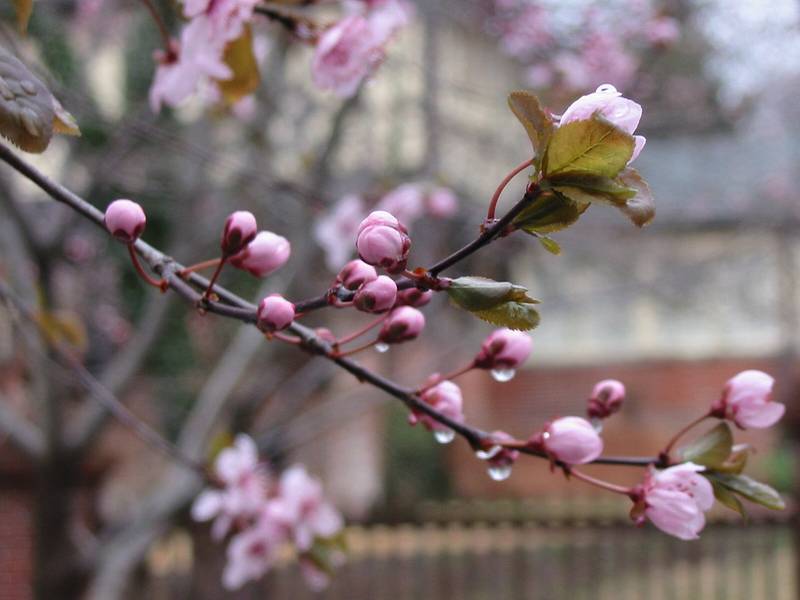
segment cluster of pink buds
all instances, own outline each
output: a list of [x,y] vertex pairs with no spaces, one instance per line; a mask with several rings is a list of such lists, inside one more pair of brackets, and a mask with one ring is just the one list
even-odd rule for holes
[[257,325],[261,330],[269,333],[286,329],[294,321],[295,315],[295,309],[294,305],[279,294],[271,294],[264,298],[260,303],[257,310]]
[[142,234],[145,228],[146,222],[146,217],[144,211],[141,206],[137,203],[127,199],[118,199],[109,204],[105,212],[104,222],[107,229],[113,236],[122,242],[127,244],[131,244],[137,240]]
[[[260,578],[273,566],[280,548],[288,542],[293,544],[301,556],[301,561],[308,561],[318,542],[325,543],[327,548],[343,527],[343,518],[324,497],[320,482],[308,475],[304,467],[296,465],[283,472],[279,478],[272,477],[266,468],[259,463],[255,443],[247,435],[238,435],[233,446],[222,451],[215,462],[214,473],[221,485],[221,489],[206,489],[198,496],[192,507],[192,515],[195,520],[202,521],[214,520],[212,535],[217,541],[233,531],[227,550],[227,562],[222,579],[227,589],[238,589],[248,581]],[[320,569],[304,569],[310,577],[309,584],[318,588],[320,583]]]
[[558,462],[568,465],[584,464],[594,461],[603,451],[603,441],[591,423],[580,417],[568,416],[556,419],[546,424],[544,428],[530,439],[529,443],[531,447],[545,453],[554,462]]
[[428,304],[431,300],[433,296],[433,291],[429,290],[423,290],[416,288],[410,288],[397,293],[396,306],[409,306],[417,308],[420,308]]
[[[459,423],[464,421],[462,392],[458,385],[446,379],[426,389],[421,394],[421,400],[453,421]],[[429,415],[421,411],[412,410],[408,418],[409,424],[414,425],[421,422],[425,428],[433,432],[436,440],[440,443],[445,444],[451,442],[455,436],[455,432],[447,426],[440,423]],[[440,378],[437,373],[431,376],[431,381],[436,381]]]
[[362,286],[375,280],[379,277],[374,267],[360,260],[352,260],[345,265],[339,273],[335,281],[335,285],[340,285],[346,289],[353,291],[357,290]]
[[397,286],[394,280],[387,276],[381,275],[375,279],[364,284],[357,290],[353,298],[353,305],[359,310],[371,313],[384,313],[391,309],[395,304],[397,293]]
[[360,258],[368,264],[381,267],[392,273],[400,272],[405,268],[411,244],[406,228],[390,213],[383,211],[374,211],[361,222],[357,231],[356,246]]

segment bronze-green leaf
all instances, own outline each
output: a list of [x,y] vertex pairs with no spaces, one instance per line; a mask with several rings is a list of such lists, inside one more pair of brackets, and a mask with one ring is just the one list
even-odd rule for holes
[[542,171],[546,177],[561,173],[579,171],[603,177],[614,178],[623,170],[632,156],[635,138],[598,115],[594,115],[591,119],[570,122],[555,129],[543,158]]
[[484,278],[470,276],[458,278],[452,281],[447,289],[448,294],[454,304],[474,314],[478,317],[493,324],[514,329],[533,329],[539,322],[539,315],[533,306],[539,302],[527,295],[527,288],[507,282],[499,282]]
[[497,326],[518,330],[529,330],[537,327],[540,321],[540,317],[538,312],[531,303],[524,303],[513,301],[509,301],[501,304],[493,308],[481,311],[473,311],[474,314],[481,319]]
[[227,80],[218,81],[218,85],[226,104],[230,105],[255,91],[260,83],[260,75],[252,44],[252,34],[248,25],[241,36],[227,45],[225,49],[224,58],[225,63],[230,67],[233,73],[233,77]]
[[650,223],[655,216],[655,201],[648,185],[645,181],[635,169],[628,167],[619,176],[619,181],[628,187],[636,190],[636,194],[625,202],[625,204],[620,206],[620,210],[638,227],[642,227]]
[[729,425],[723,421],[689,444],[679,449],[679,454],[683,461],[690,461],[700,465],[715,468],[723,464],[731,454],[733,442],[733,437]]
[[740,499],[732,491],[713,479],[710,479],[712,485],[715,498],[723,505],[736,512],[744,519],[746,519],[747,515],[744,507]]
[[581,215],[588,207],[590,202],[583,199],[570,198],[556,190],[550,190],[541,194],[528,206],[519,213],[513,220],[513,224],[520,229],[533,234],[548,234],[564,229],[576,222]]
[[27,31],[28,23],[32,14],[33,4],[33,0],[13,0],[16,12],[18,29],[21,33],[25,33]]
[[543,235],[539,235],[538,238],[540,243],[546,250],[552,254],[557,255],[561,255],[561,247],[556,241],[549,237]]
[[4,49],[0,47],[0,133],[18,147],[26,152],[41,153],[46,149],[52,136],[55,113],[52,95],[43,83],[18,59]]
[[745,475],[713,472],[707,475],[710,480],[715,481],[729,490],[736,493],[753,502],[774,510],[781,510],[785,508],[785,503],[778,493],[772,488]]
[[537,97],[533,93],[526,91],[515,91],[508,95],[508,104],[511,110],[525,128],[531,143],[534,155],[540,159],[554,130],[554,123],[552,119],[542,108]]
[[625,200],[632,198],[637,194],[637,189],[623,184],[620,180],[580,171],[571,171],[550,176],[547,180],[554,188],[567,187],[578,188],[595,195],[606,197],[616,204],[624,204]]

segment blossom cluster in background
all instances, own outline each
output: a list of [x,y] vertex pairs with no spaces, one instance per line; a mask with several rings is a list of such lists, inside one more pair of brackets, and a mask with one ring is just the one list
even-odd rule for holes
[[543,0],[493,0],[489,9],[490,16],[486,21],[487,32],[497,37],[501,50],[525,66],[527,83],[536,88],[561,87],[571,91],[594,87],[609,79],[622,88],[631,83],[639,68],[642,53],[647,50],[672,44],[680,35],[679,22],[672,17],[661,13],[655,0],[620,0],[604,3],[580,3]]
[[[212,521],[212,537],[219,541],[231,534],[227,548],[227,562],[221,579],[227,589],[238,589],[249,581],[262,577],[275,563],[282,548],[292,545],[300,556],[302,571],[312,588],[324,587],[327,582],[327,571],[344,558],[337,540],[343,526],[343,519],[337,510],[324,497],[321,484],[300,465],[291,466],[279,476],[273,475],[265,464],[259,462],[256,445],[250,437],[240,434],[233,445],[221,451],[216,459],[213,474],[218,479],[219,487],[206,489],[197,497],[192,507],[192,517],[198,521]],[[327,547],[328,564],[319,564],[321,552],[313,552],[318,545]]]

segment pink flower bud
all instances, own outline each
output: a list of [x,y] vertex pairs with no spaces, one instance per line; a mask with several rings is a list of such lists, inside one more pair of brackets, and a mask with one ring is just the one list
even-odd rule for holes
[[404,231],[405,233],[405,230],[396,217],[384,210],[378,210],[372,212],[365,218],[360,223],[356,233],[357,237],[366,227],[381,225]]
[[365,228],[358,236],[356,245],[359,256],[363,261],[369,264],[382,267],[390,271],[402,270],[405,266],[410,246],[410,238],[405,234],[394,228],[387,226],[379,225]]
[[146,217],[142,208],[139,204],[127,199],[118,199],[109,204],[105,212],[105,226],[110,233],[119,240],[129,244],[134,242],[140,237],[144,230],[146,223]]
[[[570,105],[562,116],[560,122],[561,126],[571,122],[591,119],[594,114],[598,114],[606,119],[627,133],[633,135],[639,124],[642,114],[642,107],[637,103],[624,97],[611,84],[603,84],[597,88],[596,92],[581,97]],[[645,145],[646,139],[642,136],[634,136],[635,146],[629,163],[636,159]]]
[[553,460],[562,462],[569,465],[584,464],[593,461],[601,454],[603,447],[603,441],[590,423],[583,418],[572,416],[555,419],[545,426],[544,430],[532,438],[531,443],[533,447],[546,453]]
[[493,431],[490,435],[492,441],[498,445],[492,445],[476,454],[478,457],[487,461],[492,467],[509,467],[516,461],[520,453],[518,450],[511,448],[504,448],[498,444],[514,441],[514,437],[503,431]]
[[278,294],[272,294],[261,300],[257,312],[257,325],[261,330],[271,332],[286,329],[293,321],[295,317],[295,309],[293,304]]
[[[446,380],[424,391],[421,396],[422,400],[444,415],[455,421],[460,423],[464,421],[463,408],[463,399],[460,387],[450,381]],[[447,426],[440,423],[425,413],[413,411],[409,416],[409,422],[412,426],[419,422],[430,431],[447,430]]]
[[290,242],[283,237],[269,231],[260,231],[250,243],[243,250],[231,257],[229,261],[233,266],[247,271],[257,277],[264,277],[275,271],[285,264],[291,253]]
[[624,400],[626,391],[624,384],[617,380],[609,379],[598,382],[593,388],[591,397],[588,401],[587,413],[590,418],[602,419],[608,417],[619,410]]
[[247,211],[236,211],[227,217],[223,231],[221,243],[221,248],[224,255],[229,255],[236,254],[251,242],[255,237],[257,233],[257,225],[256,220],[253,214]]
[[422,331],[425,325],[425,316],[418,310],[409,306],[404,306],[395,309],[391,312],[384,322],[379,333],[378,338],[380,342],[391,344],[399,343],[415,339]]
[[378,276],[374,267],[360,260],[353,260],[346,264],[337,276],[336,282],[349,290],[356,290],[364,284],[376,280]]
[[411,288],[398,292],[396,302],[398,306],[411,306],[419,308],[428,304],[433,296],[433,292],[430,290],[421,290],[417,288]]
[[389,277],[382,275],[375,280],[364,284],[355,294],[353,298],[354,305],[357,309],[365,312],[378,313],[386,312],[393,307],[396,299],[397,291],[396,283]]
[[485,339],[478,354],[475,359],[475,367],[485,369],[516,369],[527,359],[531,352],[532,342],[530,336],[523,332],[504,328],[496,330]]
[[731,420],[742,429],[751,428],[766,428],[775,424],[783,415],[785,411],[785,405],[772,401],[771,396],[774,383],[774,379],[769,375],[763,372],[755,370],[747,370],[736,375],[727,382],[720,400],[714,403],[711,412],[712,416]]
[[644,483],[636,488],[634,499],[636,503],[631,513],[639,524],[646,518],[662,531],[684,540],[697,539],[705,524],[704,512],[710,510],[714,502],[713,488],[709,481],[699,473],[704,467],[691,463],[684,463],[659,471],[652,470],[646,475]]

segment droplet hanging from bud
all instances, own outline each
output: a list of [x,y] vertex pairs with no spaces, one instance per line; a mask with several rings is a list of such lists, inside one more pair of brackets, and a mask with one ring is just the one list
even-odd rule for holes
[[476,457],[481,460],[488,460],[492,458],[502,451],[502,446],[498,445],[495,445],[485,450],[480,450],[476,451]]
[[492,377],[495,381],[503,383],[509,381],[515,377],[516,371],[515,369],[500,368],[496,369],[492,369],[490,372]]
[[602,433],[603,429],[603,420],[597,417],[593,417],[589,420],[594,429],[598,434]]
[[438,429],[434,430],[433,434],[436,441],[441,444],[448,444],[454,440],[455,436],[455,432],[451,429]]
[[390,345],[386,343],[380,342],[379,342],[374,345],[374,349],[379,353],[385,353],[390,349]]
[[502,481],[508,478],[512,471],[512,464],[504,464],[502,465],[492,465],[486,470],[491,478],[496,481]]

